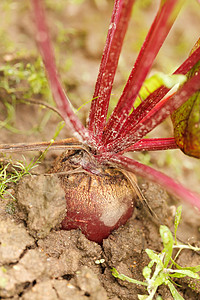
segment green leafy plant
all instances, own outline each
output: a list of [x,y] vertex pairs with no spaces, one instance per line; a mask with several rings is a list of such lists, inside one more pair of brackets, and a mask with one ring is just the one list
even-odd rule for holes
[[[2,97],[4,108],[4,116],[7,116],[2,120],[0,122],[0,128],[5,128],[12,132],[17,133],[21,133],[21,131],[15,127],[15,118],[16,120],[15,112],[17,103],[20,102],[33,105],[38,104],[41,108],[45,108],[45,101],[43,106],[40,100],[41,96],[46,99],[48,103],[53,102],[50,94],[46,77],[43,69],[42,62],[40,58],[36,59],[32,57],[28,58],[32,61],[27,63],[26,60],[22,62],[18,62],[22,57],[17,55],[12,61],[7,62],[0,67],[1,76],[0,77],[0,87],[6,92],[3,92]],[[23,133],[26,134],[30,134],[30,132],[34,132],[41,131],[49,120],[52,112],[48,110],[47,112],[43,114],[37,125]],[[50,107],[47,103],[46,107]],[[34,94],[34,99],[32,98]]]
[[[180,107],[172,114],[172,118],[174,129],[174,137],[177,144],[184,153],[198,158],[200,157],[199,151],[200,139],[199,115],[200,92],[198,91],[191,96],[186,103],[185,103]],[[187,73],[187,77],[190,78],[199,71],[200,67],[200,61]],[[194,47],[191,52],[192,53],[197,49],[200,44],[200,38]]]
[[[160,225],[160,235],[162,239],[163,245],[163,249],[160,254],[150,249],[145,250],[150,259],[148,266],[145,266],[143,270],[144,282],[136,280],[122,274],[119,274],[115,268],[112,269],[113,276],[122,280],[130,282],[136,284],[146,286],[147,291],[149,295],[138,295],[138,299],[143,300],[150,300],[154,297],[159,286],[163,285],[167,285],[172,295],[175,300],[183,300],[184,298],[180,295],[175,287],[173,280],[176,278],[182,278],[187,276],[196,279],[200,279],[198,272],[200,272],[200,265],[193,267],[182,267],[177,264],[176,260],[180,253],[184,249],[190,249],[194,251],[200,251],[200,248],[189,245],[182,244],[178,242],[177,237],[177,229],[180,222],[181,216],[181,212],[182,208],[183,207],[179,206],[176,211],[174,228],[174,239],[172,233],[168,227],[164,225]],[[173,249],[178,249],[178,252],[173,256]]]
[[[37,167],[44,158],[49,149],[54,142],[53,138],[46,146],[43,150],[44,150],[41,155],[37,158],[32,158],[32,159],[28,164],[25,157],[23,161],[18,161],[14,163],[13,163],[11,159],[5,164],[1,166],[0,167],[0,197],[4,198],[3,197],[3,195],[7,192],[6,190],[9,184],[13,183],[17,183],[23,176],[27,175],[31,175],[30,171]],[[58,127],[56,132],[54,136],[55,138],[62,126],[59,122],[60,128]]]
[[[39,94],[37,93],[45,94],[49,93],[47,81],[42,65],[41,59],[40,58],[31,63],[17,62],[13,64],[12,62],[8,62],[4,65],[0,67],[0,71],[3,73],[3,77],[1,78],[0,87],[3,87],[7,92],[11,93],[22,92],[25,97],[30,97],[34,94]],[[23,81],[25,84],[23,88],[20,84]]]
[[2,199],[7,192],[14,200],[14,197],[7,190],[10,184],[16,184],[20,179],[26,175],[30,175],[30,171],[37,167],[40,162],[40,161],[44,156],[48,150],[48,147],[37,159],[33,158],[28,164],[24,157],[24,161],[21,161],[13,162],[10,158],[7,163],[0,166],[0,196]]

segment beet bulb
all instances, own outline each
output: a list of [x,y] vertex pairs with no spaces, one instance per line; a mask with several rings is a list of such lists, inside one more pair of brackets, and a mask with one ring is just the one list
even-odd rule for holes
[[63,188],[66,194],[67,209],[66,216],[62,222],[62,229],[68,230],[79,228],[88,239],[96,242],[101,243],[103,239],[107,238],[113,230],[126,223],[131,216],[133,212],[136,195],[131,185],[122,172],[115,168],[106,166],[99,165],[91,154],[81,148],[80,150],[68,150],[58,157],[53,168],[50,172],[58,173]]

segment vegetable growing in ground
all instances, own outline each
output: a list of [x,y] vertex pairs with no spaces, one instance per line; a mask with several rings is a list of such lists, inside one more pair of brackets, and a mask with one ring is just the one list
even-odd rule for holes
[[[147,151],[174,149],[178,147],[174,138],[157,138],[151,139],[145,138],[146,135],[195,94],[199,92],[200,86],[200,71],[196,66],[200,59],[200,48],[198,44],[192,53],[173,74],[172,83],[176,81],[176,75],[185,75],[195,67],[195,71],[190,76],[184,77],[185,81],[173,95],[166,97],[172,86],[164,80],[158,88],[152,92],[134,109],[134,105],[155,58],[167,36],[179,12],[185,1],[181,0],[162,0],[156,16],[140,51],[121,96],[111,115],[107,121],[108,108],[114,79],[123,42],[130,18],[134,0],[115,0],[106,42],[101,62],[89,115],[87,127],[85,127],[74,113],[71,103],[60,82],[56,68],[54,55],[46,22],[43,0],[31,0],[36,27],[36,38],[49,81],[51,90],[61,116],[74,134],[76,140],[65,141],[52,143],[51,148],[55,146],[66,147],[67,152],[60,157],[51,171],[60,173],[61,182],[65,189],[68,209],[67,215],[63,222],[63,229],[80,228],[89,239],[100,242],[114,229],[125,223],[132,213],[135,197],[135,193],[140,194],[134,174],[139,175],[158,183],[174,195],[200,209],[200,197],[182,186],[166,175],[123,155],[129,151]],[[20,148],[20,146],[1,146],[2,151],[9,148],[11,152]],[[34,149],[47,146],[47,143],[35,145]],[[28,150],[33,149],[32,145],[26,146]],[[121,193],[120,187],[124,190],[125,185],[125,192]],[[200,153],[198,144],[196,152]]]

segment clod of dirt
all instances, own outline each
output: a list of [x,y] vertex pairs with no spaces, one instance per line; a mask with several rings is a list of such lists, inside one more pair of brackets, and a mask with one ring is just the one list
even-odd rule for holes
[[82,267],[76,274],[74,278],[69,282],[65,281],[67,280],[55,279],[41,282],[32,287],[28,292],[24,294],[21,300],[39,300],[37,299],[44,300],[85,300],[89,299],[94,300],[108,300],[106,292],[101,285],[99,279],[98,281],[97,275],[93,273],[91,269],[87,267]]
[[54,231],[49,234],[45,239],[38,240],[38,244],[40,251],[44,253],[48,258],[48,274],[53,277],[59,277],[73,274],[78,271],[81,265],[86,265],[91,267],[94,272],[99,272],[99,266],[95,264],[95,260],[102,258],[102,251],[101,247],[97,244],[90,241],[86,239],[84,235],[82,235],[80,231],[76,230],[70,231]]
[[[150,182],[143,180],[140,184],[140,188],[145,198],[148,199],[148,202],[151,208],[160,220],[160,223],[168,225],[172,223],[173,222],[173,218],[172,213],[168,204],[169,202],[169,196],[166,191],[159,186],[151,182]],[[147,222],[150,220],[146,219],[146,213],[144,209],[140,212],[144,215]]]
[[22,224],[15,224],[12,220],[8,219],[6,220],[1,220],[0,225],[0,265],[4,264],[15,263],[23,253],[26,248],[32,246],[34,243],[34,239],[28,234],[26,230]]
[[145,229],[140,221],[136,219],[136,215],[134,215],[128,222],[125,226],[120,228],[116,231],[107,239],[103,241],[104,255],[106,261],[109,268],[106,269],[104,274],[102,277],[102,281],[103,285],[108,292],[108,295],[110,298],[116,296],[117,294],[120,299],[127,300],[137,299],[137,294],[145,294],[145,290],[141,287],[121,280],[115,279],[113,277],[110,270],[114,267],[116,268],[118,272],[135,279],[143,281],[142,270],[144,266],[148,264],[148,259],[144,252],[146,246]]
[[[161,241],[159,234],[158,234],[160,224],[165,225],[172,229],[173,229],[173,225],[174,219],[173,211],[168,204],[171,200],[170,197],[165,190],[163,190],[160,186],[148,181],[142,180],[144,181],[140,184],[140,188],[145,198],[148,199],[148,202],[151,208],[158,218],[156,220],[154,216],[152,219],[150,215],[138,202],[139,212],[139,218],[142,222],[145,229],[145,239],[147,243],[146,247],[153,249],[158,246],[158,241]],[[157,248],[158,252],[162,248]],[[159,246],[162,246],[161,242]],[[157,226],[154,225],[157,223]]]
[[[32,287],[29,291],[24,294],[21,299],[24,300],[56,300],[58,299],[56,291],[53,286],[52,281],[48,280],[50,281],[47,281],[41,282]],[[60,297],[59,300],[61,300]]]
[[[200,264],[200,257],[199,253],[195,253],[194,251],[189,250],[185,250],[180,253],[180,254],[177,261],[178,264],[183,267],[189,267],[187,266],[194,267]],[[187,287],[189,286],[191,290],[187,289],[187,294],[190,295],[191,299],[195,299],[195,293],[198,294],[198,300],[200,296],[200,280],[188,277],[185,277],[181,279],[181,285],[185,285]],[[200,274],[200,272],[197,273]]]
[[31,283],[36,280],[40,278],[45,273],[46,265],[46,260],[43,254],[39,253],[37,250],[34,249],[27,251],[27,252],[16,265],[10,267],[10,266],[6,267],[6,266],[0,268],[0,297],[11,297],[16,295],[23,291],[27,283]]
[[25,213],[25,220],[27,224],[29,230],[32,235],[39,238],[43,238],[47,236],[51,229],[59,226],[66,214],[66,206],[65,193],[60,184],[60,181],[56,175],[51,175],[47,176],[41,175],[38,176],[37,175],[24,177],[19,183],[16,197],[19,206]]
[[69,282],[70,283],[66,283],[66,281],[62,280],[54,280],[53,283],[54,289],[56,290],[58,297],[59,300],[82,300],[97,299],[95,298],[91,298],[86,295],[85,294],[83,291],[81,291],[79,287],[74,285]]
[[84,266],[79,270],[81,271],[76,272],[76,275],[74,279],[74,280],[71,281],[74,282],[76,286],[78,286],[81,291],[88,297],[97,300],[102,300],[107,299],[107,296],[106,292],[101,285],[99,280],[96,274],[93,273],[91,269],[86,266]]

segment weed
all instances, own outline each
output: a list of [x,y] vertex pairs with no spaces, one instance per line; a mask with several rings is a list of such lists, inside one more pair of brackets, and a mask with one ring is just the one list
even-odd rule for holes
[[[156,253],[156,252],[150,249],[145,250],[150,259],[148,266],[145,266],[143,270],[144,282],[136,280],[122,274],[119,274],[115,268],[112,269],[112,273],[114,277],[139,285],[147,286],[146,287],[148,295],[138,295],[138,299],[143,300],[152,300],[155,295],[157,290],[159,286],[163,285],[167,285],[172,295],[175,300],[183,300],[183,298],[176,289],[174,284],[174,280],[178,278],[182,278],[187,276],[196,279],[200,279],[200,276],[196,273],[200,271],[200,265],[193,267],[182,267],[177,264],[176,260],[183,249],[190,249],[194,251],[200,251],[200,248],[189,245],[182,244],[178,242],[177,237],[177,231],[179,223],[180,223],[182,206],[179,206],[176,212],[174,226],[174,239],[172,233],[168,227],[163,225],[160,226],[160,235],[162,239],[163,245],[163,249],[160,253]],[[178,251],[174,256],[173,251],[174,249],[178,249]]]
[[[0,67],[0,71],[4,74],[1,79],[0,87],[2,87],[10,94],[23,93],[23,97],[31,97],[35,94],[49,95],[49,91],[47,81],[42,65],[41,59],[37,59],[32,63],[28,62],[26,63],[22,62],[18,62],[14,63],[8,62],[4,65]],[[23,86],[19,84],[23,82]],[[20,60],[20,57],[17,59]]]
[[48,148],[46,148],[46,149],[37,159],[33,158],[28,164],[25,158],[23,159],[25,160],[21,161],[13,162],[10,158],[6,164],[2,164],[2,166],[0,166],[0,197],[3,198],[6,192],[7,193],[14,199],[14,197],[7,190],[10,185],[15,184],[23,177],[26,175],[30,174],[30,173],[33,169],[37,167],[41,160],[44,156],[48,150]]
[[[17,104],[21,102],[28,104],[32,103],[37,104],[40,108],[44,108],[42,107],[36,97],[35,101],[31,102],[31,98],[36,95],[43,98],[48,99],[47,101],[51,103],[52,99],[50,95],[47,81],[42,65],[43,65],[41,59],[36,59],[30,58],[24,59],[23,58],[24,62],[14,62],[20,60],[20,56],[18,56],[12,61],[7,62],[0,67],[1,77],[0,88],[3,88],[4,92],[3,99],[4,109],[6,117],[4,120],[0,121],[0,127],[5,128],[15,133],[21,133],[21,131],[15,127],[15,112]],[[25,134],[29,134],[35,132],[41,131],[45,126],[49,120],[51,116],[51,111],[46,111],[42,116],[37,125],[29,130],[22,132]],[[32,62],[27,62],[32,60]]]

